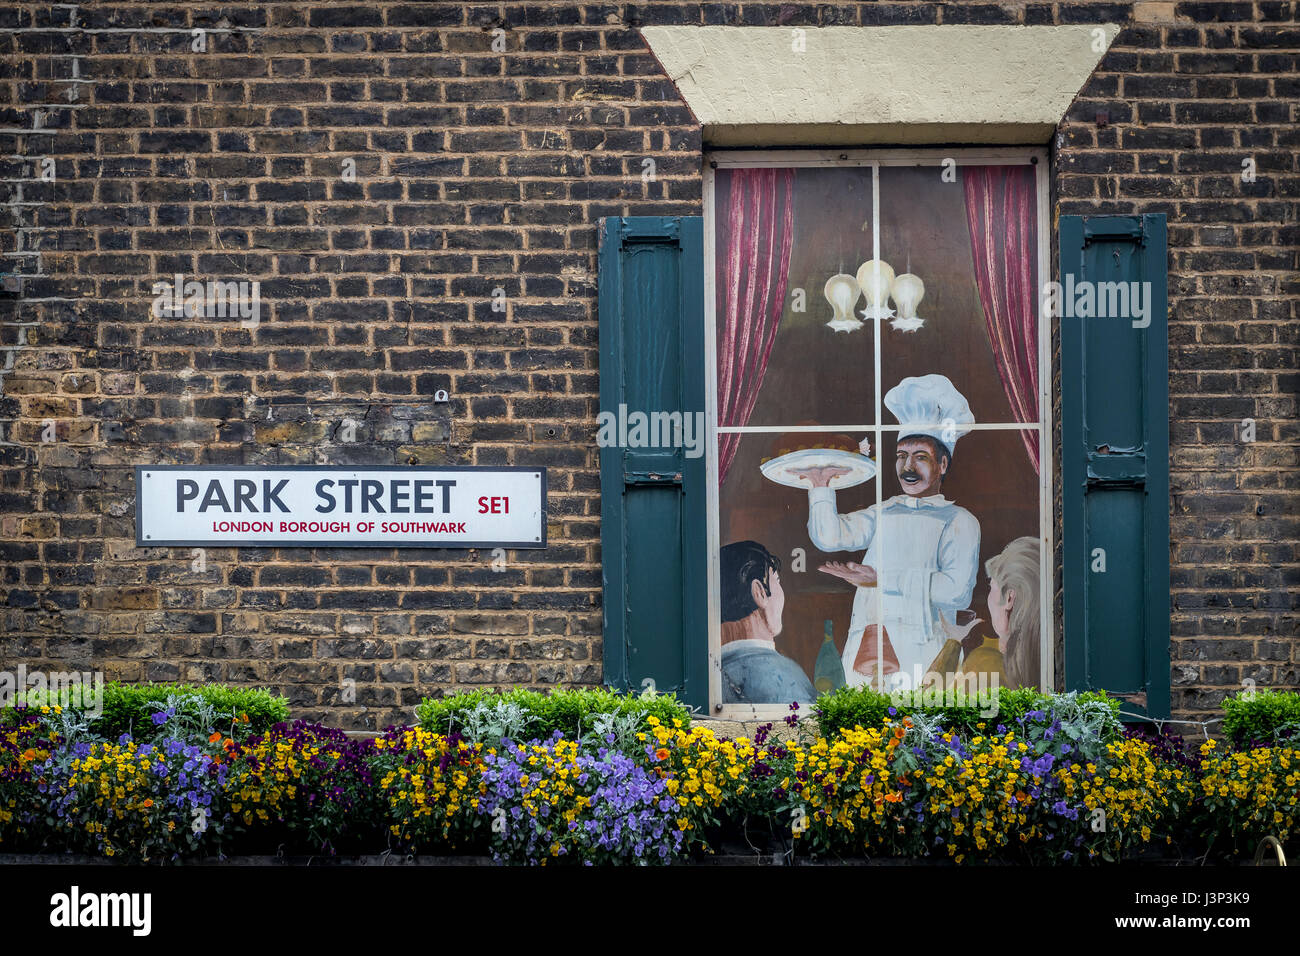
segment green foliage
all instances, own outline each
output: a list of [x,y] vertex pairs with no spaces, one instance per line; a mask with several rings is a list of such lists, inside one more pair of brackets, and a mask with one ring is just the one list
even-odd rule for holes
[[[501,693],[487,690],[471,691],[443,698],[426,698],[416,708],[417,719],[424,730],[445,734],[455,731],[475,741],[495,743],[500,737],[546,739],[557,731],[572,739],[592,733],[614,732],[621,735],[628,717],[635,717],[637,730],[646,728],[646,719],[653,715],[669,726],[674,719],[681,720],[683,727],[690,726],[689,710],[671,695],[620,693],[603,689],[558,689],[545,693],[521,689]],[[614,722],[610,715],[622,715],[624,719]]]
[[[1050,754],[1058,760],[1099,762],[1107,752],[1107,743],[1119,739],[1123,728],[1118,716],[1119,701],[1109,699],[1103,694],[1070,692],[1066,694],[1042,695],[1041,704],[1015,718],[1014,726],[1018,735],[1030,743],[1036,755]],[[999,722],[1004,720],[1000,713]]]
[[1300,694],[1284,691],[1263,690],[1259,691],[1247,691],[1225,699],[1223,703],[1225,714],[1223,725],[1224,731],[1235,747],[1267,746],[1284,741],[1295,741],[1300,735]]
[[[821,736],[828,739],[843,730],[850,730],[857,726],[865,728],[880,727],[895,706],[889,695],[866,687],[859,688],[844,686],[818,698],[812,709]],[[901,715],[909,712],[907,708],[897,707],[895,711]]]
[[[174,736],[176,719],[199,718],[212,721],[210,726],[196,730],[219,731],[238,738],[267,732],[273,725],[289,720],[288,700],[264,690],[235,688],[220,684],[190,685],[169,683],[153,684],[124,684],[113,682],[103,685],[102,705],[98,707],[91,701],[74,701],[70,707],[65,695],[29,691],[23,698],[26,707],[58,704],[65,705],[64,723],[75,718],[93,736],[115,741],[122,733],[130,733],[137,741],[150,741],[170,729]],[[152,714],[170,709],[178,713],[164,726],[155,725]]]
[[820,696],[812,709],[820,734],[827,738],[857,726],[865,728],[881,726],[893,709],[894,720],[923,713],[935,719],[939,724],[965,738],[994,730],[1000,724],[1019,733],[1036,727],[1048,728],[1059,718],[1067,740],[1075,733],[1103,740],[1115,739],[1122,729],[1117,715],[1120,702],[1099,691],[1074,694],[1045,694],[1030,688],[1013,689],[999,688],[996,699],[979,697],[971,706],[955,706],[936,703],[927,705],[928,698],[918,694],[919,701],[906,694],[896,697],[867,688],[843,687],[832,693]]
[[503,740],[523,741],[528,739],[528,727],[536,722],[536,718],[518,701],[499,698],[494,701],[480,701],[461,715],[459,730],[471,742],[497,746]]

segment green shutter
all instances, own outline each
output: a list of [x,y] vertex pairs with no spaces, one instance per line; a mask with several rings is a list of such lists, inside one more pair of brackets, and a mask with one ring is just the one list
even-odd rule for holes
[[[601,539],[604,594],[604,682],[617,689],[642,690],[648,677],[659,692],[673,691],[687,703],[705,710],[708,702],[705,456],[689,457],[683,447],[610,447],[601,447]],[[636,412],[702,415],[704,408],[704,325],[702,223],[701,217],[615,217],[601,221],[599,263],[600,409],[618,421]]]
[[[1099,689],[1129,697],[1124,710],[1153,717],[1169,716],[1169,620],[1168,361],[1166,231],[1164,214],[1135,217],[1060,217],[1061,351],[1063,613],[1065,682],[1068,689]],[[1075,307],[1084,282],[1104,291],[1108,307],[1123,303],[1113,289],[1097,283],[1136,283],[1149,292],[1149,325],[1137,328],[1131,301],[1127,315],[1080,317]]]

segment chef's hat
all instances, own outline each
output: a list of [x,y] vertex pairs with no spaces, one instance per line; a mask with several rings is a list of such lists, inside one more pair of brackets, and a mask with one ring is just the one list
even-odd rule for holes
[[911,435],[927,435],[939,441],[952,455],[957,440],[972,430],[966,426],[976,422],[966,399],[959,393],[947,377],[940,374],[929,374],[922,376],[905,378],[885,395],[884,403],[901,425],[900,437]]

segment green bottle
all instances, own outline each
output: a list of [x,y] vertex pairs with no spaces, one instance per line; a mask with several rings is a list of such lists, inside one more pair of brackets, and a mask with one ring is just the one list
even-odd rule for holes
[[841,657],[835,646],[832,636],[832,621],[828,619],[824,623],[824,640],[816,659],[814,674],[814,686],[819,694],[830,693],[846,684]]

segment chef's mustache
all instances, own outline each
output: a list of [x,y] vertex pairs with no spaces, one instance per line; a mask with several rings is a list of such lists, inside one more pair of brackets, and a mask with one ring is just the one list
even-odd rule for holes
[[900,480],[905,480],[910,478],[914,479],[921,480],[922,476],[916,470],[904,470],[900,475]]

